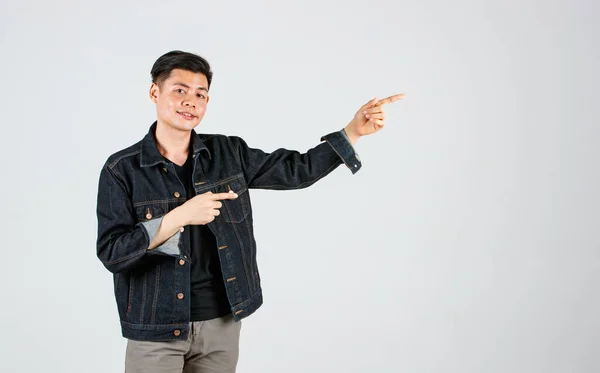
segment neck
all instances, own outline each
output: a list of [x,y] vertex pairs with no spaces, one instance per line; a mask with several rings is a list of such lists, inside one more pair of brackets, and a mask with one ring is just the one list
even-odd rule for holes
[[179,130],[164,124],[159,121],[158,120],[156,128],[155,137],[158,149],[161,154],[168,159],[177,164],[182,165],[187,158],[189,150],[191,138],[191,131]]

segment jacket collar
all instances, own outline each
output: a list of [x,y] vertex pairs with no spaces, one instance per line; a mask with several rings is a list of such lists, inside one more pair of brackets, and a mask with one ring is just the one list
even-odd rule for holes
[[[156,120],[151,126],[148,133],[143,139],[141,144],[140,163],[140,167],[148,167],[166,163],[163,158],[158,149],[155,138],[155,133],[157,124]],[[193,153],[195,158],[201,151],[206,151],[210,160],[211,154],[208,148],[200,138],[196,132],[192,129],[191,134],[191,138]]]

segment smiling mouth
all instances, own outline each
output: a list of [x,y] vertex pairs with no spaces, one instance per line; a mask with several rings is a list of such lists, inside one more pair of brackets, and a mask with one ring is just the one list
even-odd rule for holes
[[176,112],[180,115],[186,119],[190,120],[195,118],[197,117],[193,115],[188,113],[180,112]]

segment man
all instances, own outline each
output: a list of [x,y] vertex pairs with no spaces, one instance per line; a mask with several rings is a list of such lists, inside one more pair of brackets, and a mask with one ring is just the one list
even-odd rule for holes
[[360,108],[346,128],[322,137],[322,143],[304,153],[283,149],[268,153],[249,147],[240,137],[219,135],[197,134],[193,129],[201,122],[207,107],[212,74],[208,61],[199,56],[181,51],[172,51],[160,57],[151,69],[150,99],[156,104],[157,119],[141,141],[110,156],[100,173],[97,210],[98,224],[97,255],[107,269],[114,274],[114,289],[123,337],[128,339],[126,354],[126,372],[234,372],[237,364],[241,320],[254,312],[263,303],[257,262],[249,188],[288,190],[308,187],[344,163],[355,174],[362,165],[353,147],[360,137],[379,131],[385,124],[383,105],[404,98],[400,94],[381,100],[373,99]]

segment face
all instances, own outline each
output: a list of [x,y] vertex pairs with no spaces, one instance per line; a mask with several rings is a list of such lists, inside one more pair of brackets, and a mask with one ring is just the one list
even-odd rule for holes
[[186,70],[174,69],[170,75],[160,86],[154,83],[150,87],[150,96],[152,100],[156,105],[157,115],[157,121],[161,124],[176,130],[189,131],[196,127],[203,118],[209,98],[208,93],[208,82],[206,76],[200,73],[194,73]]

